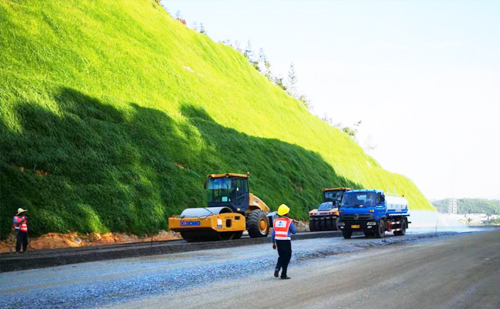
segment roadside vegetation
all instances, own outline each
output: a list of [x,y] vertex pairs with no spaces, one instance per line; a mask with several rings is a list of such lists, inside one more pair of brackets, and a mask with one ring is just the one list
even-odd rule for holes
[[[476,199],[457,199],[457,214],[477,214],[496,215],[500,215],[500,200]],[[441,213],[448,213],[448,206],[451,199],[445,199],[432,202],[437,211]]]
[[170,15],[154,0],[100,1],[81,0],[65,1],[0,1],[0,152],[0,238],[5,238],[11,228],[11,220],[18,207],[29,209],[31,235],[38,235],[50,232],[120,232],[144,235],[167,229],[168,217],[186,208],[204,206],[206,201],[203,185],[206,173],[251,171],[250,189],[274,210],[282,203],[289,204],[293,217],[302,218],[321,201],[321,189],[325,187],[352,186],[358,188],[396,189],[407,197],[412,209],[435,209],[407,177],[385,171],[344,132],[330,126],[311,114],[303,104],[256,70],[242,54],[223,44],[215,43],[206,35],[190,29]]

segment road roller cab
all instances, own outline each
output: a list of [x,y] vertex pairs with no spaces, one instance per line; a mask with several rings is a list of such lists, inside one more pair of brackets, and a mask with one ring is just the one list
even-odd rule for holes
[[250,196],[248,182],[249,175],[228,173],[226,174],[211,174],[207,176],[207,180],[205,183],[205,188],[207,192],[207,197],[208,207],[229,207],[233,212],[244,213],[248,211],[250,207]]
[[353,189],[352,187],[348,188],[346,187],[342,187],[340,188],[326,188],[322,190],[323,192],[323,202],[331,202],[335,205],[334,206],[338,208],[339,207],[343,197],[344,193]]
[[188,241],[218,240],[235,239],[240,238],[244,230],[248,230],[249,237],[266,237],[269,232],[269,222],[267,216],[269,209],[267,205],[256,196],[249,192],[248,177],[249,179],[250,173],[244,174],[227,173],[225,174],[209,174],[205,183],[205,188],[207,192],[207,208],[189,208],[184,210],[180,216],[172,216],[169,220],[169,225],[170,229],[181,233],[182,237]]

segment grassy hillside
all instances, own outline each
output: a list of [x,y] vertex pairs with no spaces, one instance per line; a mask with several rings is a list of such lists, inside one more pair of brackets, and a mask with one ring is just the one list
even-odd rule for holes
[[[481,213],[489,215],[500,215],[500,200],[474,199],[457,199],[457,210],[458,214],[470,214],[474,213],[479,214]],[[450,199],[442,199],[444,200],[439,200],[432,203],[438,212],[443,213],[448,213],[448,206]]]
[[1,238],[9,229],[12,216],[18,207],[27,208],[31,215],[31,231],[34,235],[51,231],[60,232],[122,231],[143,234],[167,227],[167,218],[187,207],[203,206],[206,200],[203,185],[204,175],[214,172],[251,172],[250,189],[274,210],[282,203],[290,204],[294,217],[305,218],[308,210],[319,202],[321,187],[348,186],[385,189],[394,187],[408,197],[412,209],[434,209],[409,179],[386,171],[345,134],[311,115],[302,105],[265,79],[236,51],[182,25],[151,0],[95,1],[27,1],[0,0],[0,135],[1,149],[0,166]]

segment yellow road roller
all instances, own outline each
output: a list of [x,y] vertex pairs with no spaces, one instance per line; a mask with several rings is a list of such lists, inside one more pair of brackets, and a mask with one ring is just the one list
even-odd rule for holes
[[269,212],[269,208],[261,199],[249,192],[248,180],[250,173],[244,174],[227,173],[223,174],[209,174],[205,183],[205,188],[207,192],[208,202],[208,207],[204,208],[187,208],[179,215],[175,215],[169,218],[169,229],[178,232],[187,242],[201,241],[222,240],[239,239],[246,229],[250,237],[254,238],[259,237],[267,237],[269,232],[269,228],[272,223],[272,217],[268,216]]

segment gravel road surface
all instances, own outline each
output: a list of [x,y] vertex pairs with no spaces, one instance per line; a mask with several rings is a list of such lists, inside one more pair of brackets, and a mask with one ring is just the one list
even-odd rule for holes
[[500,295],[497,291],[500,284],[500,230],[461,234],[449,232],[407,235],[403,237],[388,237],[384,240],[359,237],[348,240],[333,238],[302,240],[293,243],[294,256],[289,269],[290,280],[275,279],[272,275],[276,254],[268,244],[260,245],[88,263],[0,274],[0,308],[246,308],[433,308],[500,308]]

